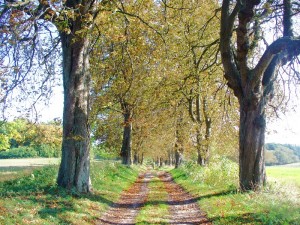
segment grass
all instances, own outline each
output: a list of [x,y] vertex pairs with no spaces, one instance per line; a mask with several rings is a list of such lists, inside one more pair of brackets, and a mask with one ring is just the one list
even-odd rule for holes
[[277,166],[267,167],[267,176],[272,180],[270,181],[285,183],[283,184],[290,185],[297,185],[300,190],[300,164],[299,167],[279,166]]
[[165,189],[164,183],[157,177],[156,177],[150,181],[148,188],[149,188],[149,192],[147,200],[147,202],[143,207],[139,213],[136,219],[136,224],[167,224],[167,218],[164,217],[169,214],[168,210],[168,206],[167,202],[168,198],[168,193]]
[[[298,190],[294,185],[292,190],[290,186],[286,186],[284,182],[278,181],[275,185],[273,182],[267,185],[264,191],[256,192],[240,193],[237,188],[237,167],[231,162],[223,161],[216,161],[211,163],[210,167],[200,168],[196,165],[192,166],[187,166],[177,169],[171,171],[176,181],[193,194],[199,198],[199,202],[201,209],[207,212],[208,216],[213,222],[213,224],[254,224],[285,225],[293,225],[299,224],[300,218],[300,201],[297,196]],[[290,174],[288,179],[293,179],[297,180],[298,174],[290,168],[286,168],[286,174]],[[276,176],[282,176],[275,168],[274,171],[268,169],[268,174]],[[228,168],[233,168],[229,172]],[[226,165],[221,165],[225,163]]]
[[36,167],[11,167],[9,168],[0,168],[0,182],[7,181],[7,180],[11,180],[26,176],[30,175]]
[[0,224],[12,225],[15,224],[41,224],[45,225],[50,224],[93,224],[110,205],[119,198],[121,192],[134,182],[137,176],[138,172],[136,168],[129,168],[118,163],[102,161],[93,163],[91,170],[91,177],[94,190],[93,194],[81,195],[75,193],[71,193],[59,188],[55,185],[55,181],[57,173],[57,166],[50,166],[38,169],[33,171],[28,175],[20,177],[14,180],[0,182]]

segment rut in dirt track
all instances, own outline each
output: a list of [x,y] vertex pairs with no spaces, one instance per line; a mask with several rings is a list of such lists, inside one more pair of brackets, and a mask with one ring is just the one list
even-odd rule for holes
[[207,218],[205,212],[201,211],[197,202],[197,199],[183,189],[181,186],[174,182],[172,177],[169,173],[161,172],[157,175],[159,175],[160,180],[164,182],[166,190],[168,193],[168,200],[169,210],[170,214],[168,218],[169,224],[181,224],[181,225],[185,224],[204,225],[208,225],[212,224]]
[[119,201],[111,206],[111,207],[96,224],[131,225],[135,225],[135,220],[139,212],[146,202],[149,191],[148,185],[155,176],[158,176],[160,182],[164,182],[164,188],[168,193],[168,199],[166,199],[164,203],[168,206],[169,215],[164,215],[164,221],[168,221],[171,225],[180,224],[209,225],[213,224],[207,219],[205,212],[201,211],[197,202],[197,199],[187,192],[179,185],[174,182],[170,174],[165,172],[147,172],[140,175],[136,182],[127,190],[123,192]]
[[136,182],[127,190],[123,193],[119,201],[113,204],[109,210],[104,214],[97,224],[109,224],[118,225],[116,224],[125,225],[135,225],[135,219],[139,212],[141,208],[144,204],[147,198],[148,192],[149,192],[148,187],[148,182],[152,179],[153,175],[149,172],[146,173],[142,174],[138,177]]

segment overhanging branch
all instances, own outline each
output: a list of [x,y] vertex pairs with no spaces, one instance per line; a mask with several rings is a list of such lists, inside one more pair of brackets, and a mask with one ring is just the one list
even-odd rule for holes
[[[264,53],[256,66],[253,71],[254,76],[252,81],[252,85],[254,85],[258,83],[267,69],[271,63],[274,57],[278,54],[287,54],[289,59],[300,54],[300,37],[294,38],[288,37],[285,37],[278,39],[275,41],[269,46],[268,47]],[[265,81],[266,78],[261,79]]]

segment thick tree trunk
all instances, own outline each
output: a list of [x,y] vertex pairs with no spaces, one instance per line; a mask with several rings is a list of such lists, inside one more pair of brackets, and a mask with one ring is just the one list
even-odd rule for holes
[[89,80],[90,82],[88,47],[89,41],[87,37],[74,41],[71,36],[63,33],[61,36],[63,55],[63,75],[64,97],[63,126],[62,156],[57,181],[59,186],[69,189],[75,189],[80,192],[88,192],[91,190],[90,173],[89,142],[90,138],[88,120],[89,108],[88,104],[89,100]]
[[120,154],[122,158],[122,163],[126,165],[132,165],[132,139],[131,141],[132,127],[131,114],[129,110],[125,110],[123,115],[124,117],[124,123],[123,138],[121,152]]
[[239,173],[240,185],[243,191],[250,190],[256,190],[262,187],[266,180],[265,169],[264,154],[265,132],[266,125],[265,118],[265,110],[264,112],[265,103],[263,97],[257,104],[255,101],[251,101],[247,98],[248,99],[240,99],[240,121],[239,144]]
[[[282,20],[283,28],[283,37],[279,38],[268,45],[260,58],[255,54],[256,50],[260,48],[259,42],[261,38],[260,34],[255,26],[250,26],[256,21],[256,12],[255,7],[262,1],[237,1],[233,10],[232,7],[232,1],[227,0],[223,0],[221,14],[220,50],[224,69],[224,76],[228,82],[228,86],[232,89],[239,100],[240,106],[240,138],[239,136],[240,184],[242,190],[253,190],[260,189],[266,180],[264,160],[265,118],[265,106],[275,91],[273,86],[276,79],[278,68],[292,60],[300,54],[300,38],[293,37],[292,24],[292,4],[290,0],[283,0],[283,18],[277,17],[278,21]],[[258,63],[253,67],[253,59]],[[238,18],[238,25],[236,28],[237,20]]]

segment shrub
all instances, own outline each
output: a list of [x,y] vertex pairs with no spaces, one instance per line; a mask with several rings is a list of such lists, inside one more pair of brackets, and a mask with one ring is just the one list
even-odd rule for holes
[[93,146],[92,149],[91,154],[92,152],[92,158],[99,159],[117,159],[118,157],[118,150],[117,150],[113,148],[109,148],[103,145],[99,145],[97,146]]
[[0,158],[4,159],[15,158],[27,158],[38,157],[38,153],[37,152],[33,147],[25,146],[21,146],[21,147],[9,149],[10,150],[0,152]]
[[40,145],[35,148],[38,154],[38,156],[43,157],[49,158],[52,157],[60,157],[61,155],[61,148],[56,146],[52,146],[48,144],[42,144]]
[[48,158],[53,157],[60,157],[61,153],[61,151],[60,147],[48,145],[49,144],[44,144],[37,146],[33,147],[29,146],[21,146],[16,148],[12,148],[6,151],[1,151],[0,154],[0,159],[19,158],[25,158],[44,157]]
[[202,183],[209,186],[214,187],[222,186],[233,187],[238,187],[238,164],[225,157],[215,156],[207,167],[201,167],[194,162],[190,162],[186,163],[179,169],[189,177],[196,183]]

